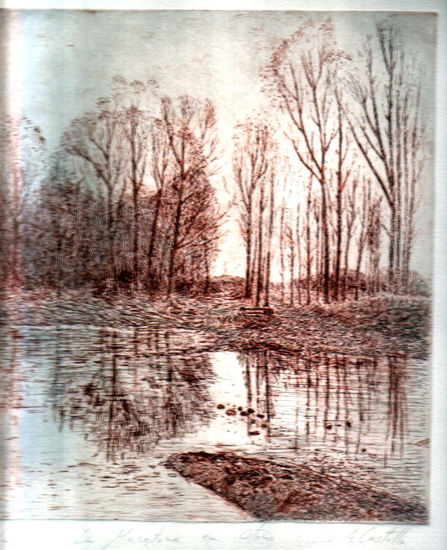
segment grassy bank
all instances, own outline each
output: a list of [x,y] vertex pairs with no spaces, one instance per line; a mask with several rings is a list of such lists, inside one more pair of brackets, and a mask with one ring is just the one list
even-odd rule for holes
[[361,355],[405,354],[414,357],[426,357],[428,353],[429,323],[429,298],[386,295],[328,305],[316,304],[300,307],[275,306],[275,315],[264,320],[250,319],[240,312],[240,307],[246,305],[242,300],[233,298],[231,294],[222,292],[205,298],[186,298],[180,295],[170,299],[150,299],[143,294],[132,297],[116,296],[107,299],[74,293],[57,296],[53,294],[22,294],[18,296],[7,296],[0,304],[0,321],[14,325],[46,326],[51,325],[86,325],[116,327],[143,327],[152,326],[164,329],[175,328],[195,331],[199,337],[201,348],[238,349],[248,349],[262,346],[277,350],[290,351],[322,351]]

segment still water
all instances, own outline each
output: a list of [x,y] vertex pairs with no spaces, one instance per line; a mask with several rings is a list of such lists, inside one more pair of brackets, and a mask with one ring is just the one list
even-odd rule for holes
[[304,463],[328,475],[343,477],[425,503],[427,482],[429,409],[428,363],[401,357],[366,358],[333,354],[285,355],[262,349],[239,351],[194,351],[194,332],[135,328],[127,330],[59,326],[55,327],[0,329],[0,358],[3,382],[0,390],[1,424],[0,516],[12,518],[231,521],[251,520],[251,516],[162,466],[169,454],[197,450],[227,450],[294,463]]

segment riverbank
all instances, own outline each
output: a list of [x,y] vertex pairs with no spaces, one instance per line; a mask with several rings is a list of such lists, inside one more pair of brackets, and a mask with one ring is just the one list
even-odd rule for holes
[[166,467],[179,473],[184,477],[212,491],[260,520],[338,521],[361,522],[426,523],[428,519],[425,507],[416,503],[409,502],[384,492],[343,479],[324,476],[303,465],[293,466],[256,458],[239,456],[233,453],[224,452],[220,453],[192,452],[171,456],[165,464]]
[[15,326],[93,325],[114,328],[156,326],[163,330],[173,328],[195,331],[195,348],[205,351],[209,349],[250,349],[262,347],[283,352],[308,351],[372,356],[395,355],[406,355],[417,358],[426,358],[429,350],[429,324],[430,302],[426,297],[384,295],[330,305],[314,304],[298,307],[275,306],[275,315],[264,320],[248,319],[239,311],[245,302],[226,293],[216,294],[210,297],[190,298],[179,296],[169,299],[155,299],[151,301],[143,293],[133,297],[115,296],[107,299],[79,293],[65,293],[59,297],[53,293],[24,293],[5,297],[0,304],[0,322]]

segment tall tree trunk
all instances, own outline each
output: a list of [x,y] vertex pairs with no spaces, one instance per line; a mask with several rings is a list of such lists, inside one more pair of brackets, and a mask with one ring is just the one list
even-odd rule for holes
[[133,107],[131,110],[130,126],[131,124],[130,135],[131,163],[131,172],[132,192],[134,216],[133,239],[133,267],[132,280],[133,290],[139,290],[139,233],[140,229],[139,224],[139,195],[140,183],[138,180],[138,173],[136,143],[137,126],[135,109]]
[[20,288],[20,275],[19,270],[20,256],[19,252],[20,242],[19,234],[20,226],[19,222],[15,217],[12,221],[12,259],[10,271],[11,275],[10,280],[11,289],[16,290]]
[[320,298],[320,292],[321,270],[321,240],[320,235],[321,231],[320,222],[320,216],[317,217],[316,224],[316,241],[315,248],[316,252],[315,257],[315,281],[316,301],[319,302]]
[[289,300],[290,306],[294,306],[294,283],[295,261],[295,248],[294,244],[293,231],[289,226],[290,235],[289,239],[290,257],[289,261],[290,271],[289,292],[289,296],[290,296]]
[[204,260],[205,264],[205,286],[204,291],[205,295],[208,295],[210,288],[210,267],[209,254],[209,250],[207,245],[205,245],[205,251],[204,249],[205,256]]
[[300,306],[302,302],[301,293],[301,264],[302,260],[301,253],[300,225],[300,210],[299,205],[297,209],[296,230],[296,237],[297,241],[296,245],[297,251],[297,293],[298,303]]
[[264,277],[263,276],[263,211],[264,213],[263,202],[264,199],[263,194],[263,189],[262,187],[261,192],[260,204],[258,218],[258,250],[257,273],[256,298],[256,308],[260,305]]
[[246,241],[246,259],[245,282],[245,290],[244,295],[247,299],[251,298],[252,292],[252,270],[251,266],[252,258],[252,211],[250,207],[247,213],[248,221],[247,219]]
[[171,249],[170,254],[168,274],[168,284],[167,293],[168,297],[170,297],[174,288],[174,282],[175,262],[177,254],[180,229],[180,223],[182,212],[182,198],[180,194],[177,201],[176,214],[174,223],[173,240]]
[[329,237],[328,216],[327,191],[324,183],[321,185],[322,203],[322,219],[323,241],[323,283],[324,303],[330,303],[330,256]]
[[370,208],[370,188],[369,186],[363,199],[362,218],[360,226],[360,231],[358,247],[358,251],[356,268],[355,277],[356,281],[355,294],[355,301],[359,298],[361,266],[363,258],[363,254],[365,246],[367,227],[369,222]]
[[363,256],[364,246],[364,240],[363,237],[360,241],[358,248],[357,262],[356,267],[355,278],[356,282],[355,291],[355,300],[359,300],[359,294],[361,282],[360,281],[360,273]]
[[[337,302],[340,296],[340,276],[341,264],[342,242],[342,196],[343,192],[342,171],[342,150],[341,152],[342,144],[342,136],[339,139],[339,148],[340,150],[338,154],[339,160],[337,175],[336,211],[336,242],[335,263],[334,286],[334,297]],[[341,123],[339,120],[339,127]]]
[[133,244],[133,280],[134,290],[139,290],[139,209],[138,192],[134,187],[133,192],[134,221]]
[[349,271],[349,258],[350,248],[352,236],[352,231],[349,227],[347,231],[344,253],[344,271],[343,275],[342,294],[342,299],[346,301],[347,293],[347,286]]
[[153,284],[151,278],[155,275],[153,263],[154,261],[154,250],[157,236],[158,224],[158,220],[162,201],[161,190],[157,191],[157,197],[154,215],[151,226],[150,238],[147,256],[147,270],[148,284],[149,288],[153,288]]
[[270,296],[270,289],[271,267],[271,251],[273,234],[274,220],[274,206],[275,208],[274,197],[275,192],[274,185],[274,175],[271,176],[270,195],[269,222],[268,229],[267,256],[266,263],[265,286],[265,291],[264,306],[267,307],[269,306]]
[[388,278],[389,290],[393,292],[396,288],[395,281],[395,253],[396,231],[396,216],[395,207],[393,202],[390,207],[391,208],[390,231],[389,256],[388,257],[389,261],[388,266]]
[[[20,189],[21,185],[18,167],[12,163],[10,168],[11,172],[13,190],[11,200],[12,204],[9,205],[11,220],[12,242],[11,259],[10,257],[11,264],[9,268],[10,280],[9,282],[12,289],[15,291],[19,289],[21,285],[20,247],[21,209],[22,209]],[[3,161],[7,161],[7,159],[2,159]]]
[[285,272],[284,249],[284,243],[285,221],[285,205],[283,201],[281,205],[279,236],[279,244],[280,260],[281,280],[280,301],[282,305],[284,303],[285,291]]
[[308,191],[307,195],[306,218],[306,301],[309,305],[311,301],[311,295],[310,291],[311,285],[311,264],[312,260],[311,251],[311,221],[310,217],[311,211],[311,186],[312,180],[310,176]]
[[113,212],[112,193],[111,189],[107,188],[107,212],[108,254],[109,269],[110,269],[112,277],[112,282],[114,290],[116,291],[118,282],[116,260],[115,255],[114,230],[115,232]]

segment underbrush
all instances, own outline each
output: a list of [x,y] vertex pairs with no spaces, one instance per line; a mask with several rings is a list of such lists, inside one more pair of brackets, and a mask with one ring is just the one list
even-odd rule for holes
[[416,336],[428,330],[428,322],[430,315],[430,301],[428,297],[416,296],[383,294],[375,297],[363,298],[359,300],[326,305],[319,308],[319,314],[330,316],[348,325],[361,329],[374,329],[386,333],[405,336]]

